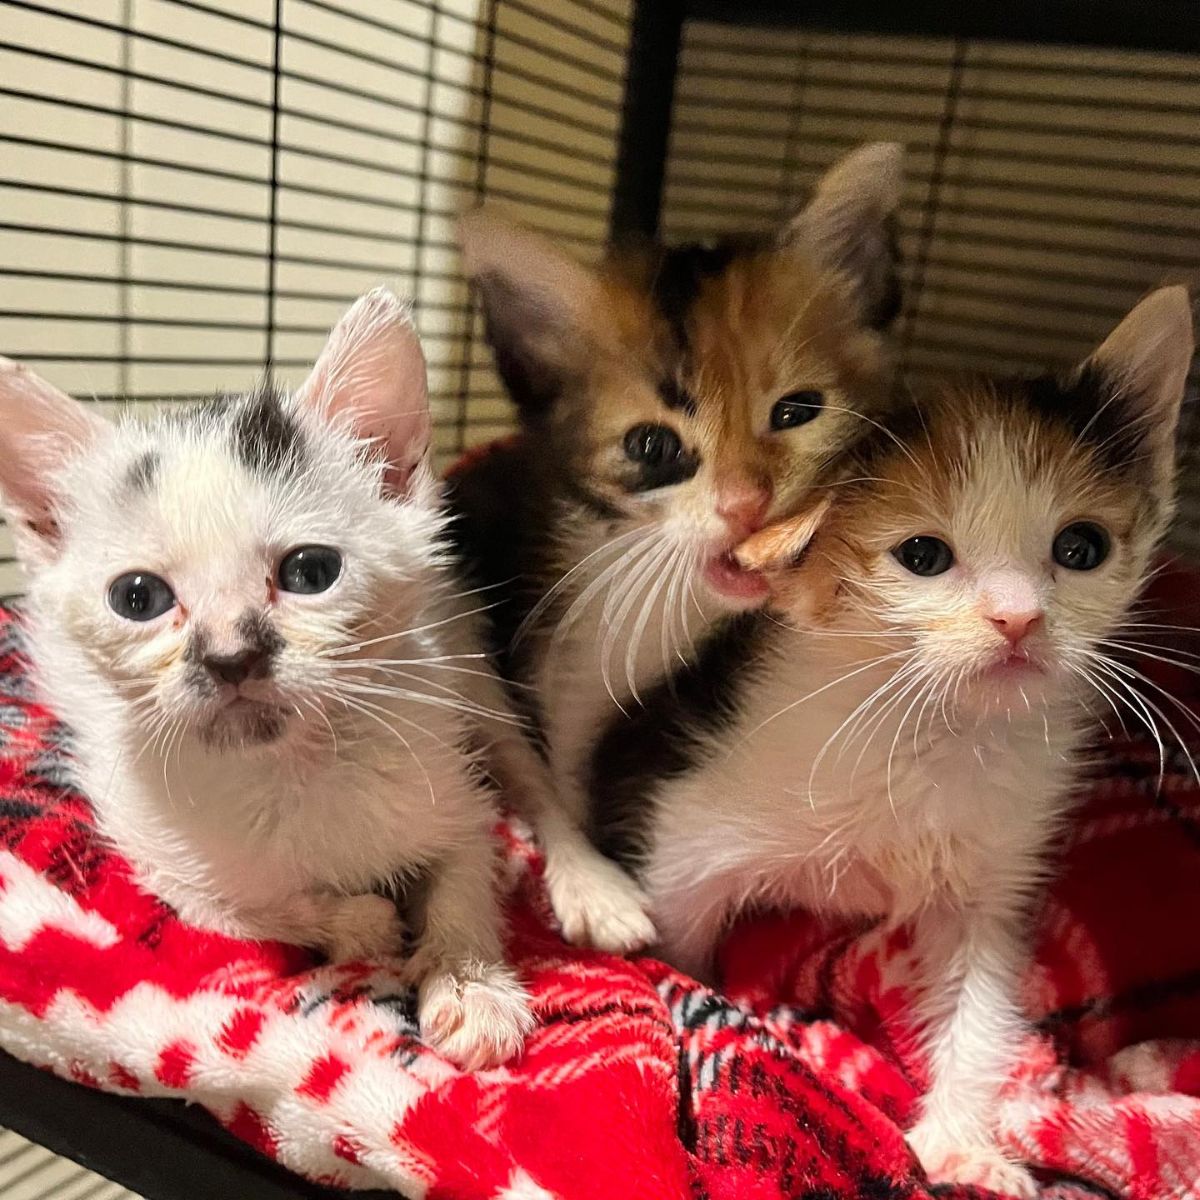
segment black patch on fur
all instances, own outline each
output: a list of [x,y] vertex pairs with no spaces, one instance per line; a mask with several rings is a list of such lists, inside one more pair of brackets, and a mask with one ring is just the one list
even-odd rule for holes
[[200,666],[208,653],[209,641],[208,635],[203,628],[198,628],[192,631],[184,650],[184,661],[193,666]]
[[449,474],[446,483],[446,501],[452,519],[446,531],[466,586],[479,589],[478,603],[490,606],[483,619],[488,650],[506,684],[514,709],[540,728],[540,714],[532,691],[510,684],[524,679],[529,641],[516,641],[517,632],[540,596],[539,581],[547,571],[543,556],[548,552],[553,530],[554,499],[562,486],[547,479],[551,466],[547,454],[539,453],[530,434],[488,450],[484,456]]
[[624,484],[627,491],[635,494],[680,484],[694,477],[700,467],[701,459],[699,455],[685,450],[676,458],[667,463],[659,464],[641,464],[636,467],[637,473]]
[[1040,419],[1067,425],[1076,438],[1094,451],[1107,469],[1121,473],[1131,472],[1144,452],[1147,428],[1140,416],[1141,410],[1136,398],[1121,393],[1131,385],[1110,377],[1095,365],[1089,364],[1069,381],[1049,374],[1013,387]]
[[725,239],[711,245],[692,243],[663,249],[656,265],[650,289],[650,293],[659,311],[672,330],[680,353],[685,352],[688,344],[686,330],[688,316],[705,281],[723,274],[737,257],[760,248],[765,243],[759,238],[744,236]]
[[131,466],[126,475],[126,483],[128,488],[135,493],[142,494],[150,490],[154,483],[160,463],[158,453],[152,450],[148,450],[138,457]]
[[[231,652],[256,651],[264,655],[263,674],[270,673],[275,658],[284,647],[285,641],[264,613],[248,610],[236,621],[235,630],[241,641]],[[184,649],[183,656],[188,668],[188,684],[197,691],[206,694],[214,691],[215,685],[204,662],[214,653],[212,640],[205,628],[197,628],[191,635]]]
[[659,384],[658,391],[659,396],[665,406],[669,409],[681,411],[693,416],[697,410],[697,405],[694,397],[678,382],[672,378],[668,378]]
[[649,797],[660,783],[686,774],[700,765],[704,751],[702,739],[729,727],[758,668],[766,638],[773,627],[762,613],[748,613],[732,618],[704,644],[694,664],[655,686],[642,707],[612,720],[595,747],[589,764],[590,836],[605,854],[626,865],[635,865],[642,850],[647,823]]
[[301,465],[304,457],[303,433],[294,418],[284,409],[281,396],[270,381],[263,383],[236,411],[232,422],[231,433],[234,452],[245,466],[257,472],[290,471]]
[[285,643],[283,638],[264,612],[249,609],[236,621],[235,630],[244,641],[239,650],[249,650],[261,653],[266,656],[268,663],[284,648]]

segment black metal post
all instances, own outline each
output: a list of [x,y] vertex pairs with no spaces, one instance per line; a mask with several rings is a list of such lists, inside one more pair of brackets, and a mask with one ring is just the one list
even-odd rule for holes
[[614,237],[632,234],[655,235],[658,229],[669,140],[674,92],[685,5],[683,0],[636,0],[632,23],[617,164],[617,174],[609,228]]

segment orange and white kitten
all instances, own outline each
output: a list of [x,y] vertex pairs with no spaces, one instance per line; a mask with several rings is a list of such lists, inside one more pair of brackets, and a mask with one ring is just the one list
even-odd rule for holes
[[[1015,998],[1029,908],[1046,873],[1050,842],[1069,810],[1085,737],[1088,694],[1135,699],[1129,672],[1106,657],[1106,641],[1127,617],[1173,507],[1174,433],[1194,344],[1187,292],[1174,286],[1147,297],[1070,377],[952,386],[892,413],[848,455],[814,509],[751,537],[739,552],[749,566],[770,571],[779,621],[765,614],[717,708],[691,715],[665,692],[656,698],[672,716],[651,723],[638,781],[633,743],[607,744],[606,768],[640,787],[644,804],[637,865],[669,961],[696,973],[711,968],[716,942],[740,909],[766,905],[912,924],[923,981],[920,1015],[930,1062],[930,1087],[909,1141],[932,1177],[1024,1196],[1036,1193],[1027,1168],[1007,1160],[995,1143],[996,1094],[1013,1062],[1023,1027]],[[669,745],[689,747],[656,779],[653,765]]]
[[688,662],[709,630],[728,615],[760,606],[767,595],[763,578],[736,565],[731,549],[773,516],[793,508],[823,466],[885,399],[888,359],[879,329],[893,317],[898,298],[890,228],[900,189],[902,150],[893,144],[859,148],[827,173],[809,204],[776,235],[710,246],[650,247],[613,255],[588,269],[535,234],[479,212],[463,222],[464,262],[479,291],[498,369],[519,410],[525,436],[453,479],[450,498],[460,517],[451,530],[479,585],[491,587],[494,645],[505,675],[517,688],[540,731],[553,779],[538,825],[551,901],[568,939],[624,952],[654,937],[639,893],[630,878],[594,851],[580,829],[587,806],[587,763],[604,726],[637,706],[644,691]]

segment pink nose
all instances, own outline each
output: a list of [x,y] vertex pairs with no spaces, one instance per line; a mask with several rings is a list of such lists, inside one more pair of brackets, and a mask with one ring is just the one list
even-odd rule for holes
[[743,480],[722,487],[718,493],[716,512],[726,522],[732,534],[740,539],[748,536],[761,528],[772,499],[772,490],[767,484]]
[[1041,622],[1042,615],[1040,611],[1025,611],[1023,612],[1004,612],[988,614],[987,620],[1015,647]]

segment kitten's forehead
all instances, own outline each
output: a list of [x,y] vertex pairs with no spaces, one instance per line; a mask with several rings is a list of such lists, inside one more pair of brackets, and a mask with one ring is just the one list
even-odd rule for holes
[[[928,525],[924,532],[965,533],[975,545],[1002,551],[1018,550],[1029,537],[1041,541],[1044,525],[1062,520],[1064,515],[1104,517],[1122,529],[1149,515],[1155,501],[1139,483],[1135,462],[1121,463],[1111,456],[1112,441],[1099,447],[1081,415],[1084,401],[1072,409],[1069,392],[1056,403],[1049,398],[1049,384],[1037,381],[953,386],[904,406],[864,439],[842,472],[864,480],[855,489],[885,537]],[[1103,400],[1096,400],[1092,415],[1102,410]]]
[[230,407],[228,418],[228,435],[233,452],[244,466],[257,473],[294,471],[304,465],[306,456],[306,441],[303,429],[293,408],[269,381]]
[[657,351],[661,398],[667,406],[691,413],[705,409],[726,413],[749,398],[778,386],[780,377],[806,378],[804,385],[819,389],[837,384],[841,367],[862,367],[865,377],[878,371],[877,344],[869,334],[861,340],[870,362],[855,363],[859,330],[846,289],[836,277],[797,251],[784,254],[765,240],[747,238],[664,249],[642,281],[648,321],[658,329],[652,341]]
[[[225,459],[231,468],[240,468],[240,476],[270,477],[295,475],[311,462],[311,438],[301,421],[291,399],[267,382],[248,394],[215,397],[211,402],[167,415],[150,424],[125,427],[129,436],[121,445],[126,461],[120,475],[121,486],[129,496],[150,495],[169,481],[177,486],[202,465],[211,476],[218,459]],[[239,479],[239,470],[217,470],[216,475],[224,484]]]

